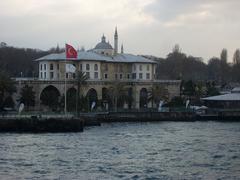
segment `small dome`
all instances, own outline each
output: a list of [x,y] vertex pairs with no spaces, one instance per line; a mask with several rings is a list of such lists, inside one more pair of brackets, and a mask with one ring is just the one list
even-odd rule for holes
[[107,44],[106,39],[104,35],[102,37],[102,41],[96,45],[94,49],[113,49],[110,43],[108,43]]
[[106,43],[101,42],[97,44],[94,49],[113,49],[111,45],[110,44],[105,42]]

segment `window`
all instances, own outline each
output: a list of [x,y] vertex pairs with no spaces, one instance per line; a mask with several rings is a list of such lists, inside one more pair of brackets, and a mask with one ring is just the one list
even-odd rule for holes
[[150,79],[150,73],[146,73],[146,79]]
[[94,78],[97,79],[98,79],[98,72],[94,72]]
[[108,78],[108,74],[104,74],[104,78],[107,79]]
[[142,65],[140,65],[139,68],[140,71],[142,71]]
[[80,64],[80,65],[80,69],[82,72],[83,68],[82,64]]
[[54,75],[54,73],[52,72],[50,72],[50,79],[53,79]]
[[147,70],[148,72],[150,68],[148,64],[147,66]]
[[90,65],[88,64],[86,64],[86,70],[90,70]]
[[122,73],[121,75],[120,73],[119,78],[122,79],[123,77]]
[[115,79],[118,79],[118,74],[115,74]]
[[42,70],[42,63],[40,66],[40,70]]
[[96,63],[94,66],[94,70],[97,71],[98,69],[98,65]]
[[90,72],[86,72],[87,79],[88,78],[90,78]]
[[132,79],[136,79],[136,73],[133,73],[132,75]]
[[53,64],[50,64],[50,70],[53,70]]
[[44,79],[46,79],[46,72],[44,72]]
[[59,64],[57,64],[57,68],[59,71]]
[[127,79],[130,79],[130,74],[127,74]]
[[41,71],[40,76],[41,80],[43,77],[43,73]]
[[74,72],[72,75],[73,79],[77,78],[76,77],[76,74]]
[[144,78],[142,77],[142,73],[139,73],[139,79],[140,79]]
[[70,74],[66,73],[66,79],[68,79],[69,75]]
[[46,64],[44,64],[44,70],[46,70]]

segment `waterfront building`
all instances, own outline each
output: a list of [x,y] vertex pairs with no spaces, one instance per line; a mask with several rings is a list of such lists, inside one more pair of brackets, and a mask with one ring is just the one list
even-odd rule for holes
[[[76,77],[76,73],[79,72],[84,72],[88,78],[85,84],[81,86],[80,94],[84,97],[88,97],[89,105],[90,107],[93,102],[97,103],[96,107],[99,106],[104,106],[104,108],[109,109],[113,104],[110,99],[113,91],[117,84],[121,84],[126,92],[128,100],[119,105],[120,106],[127,109],[134,108],[138,109],[141,108],[155,107],[159,104],[149,101],[149,96],[153,90],[154,86],[159,86],[163,88],[167,91],[169,101],[172,97],[179,96],[180,90],[180,80],[156,80],[156,62],[138,55],[129,54],[124,52],[123,44],[121,47],[121,52],[118,51],[118,33],[116,27],[114,35],[114,47],[107,41],[105,36],[103,35],[100,42],[92,49],[85,51],[84,49],[77,51],[77,59],[66,59],[65,53],[55,53],[47,55],[36,60],[39,68],[39,77],[36,79],[22,79],[20,78],[16,79],[18,86],[18,95],[21,88],[25,85],[33,86],[33,88],[36,93],[36,108],[39,109],[45,108],[42,106],[41,99],[42,95],[47,92],[52,92],[58,95],[59,103],[61,98],[65,93],[65,83],[66,85],[66,90],[67,94],[73,94],[77,92]],[[66,71],[65,64],[70,64],[75,67],[76,72],[67,72]]]
[[214,96],[203,98],[202,99],[207,107],[213,108],[228,109],[240,109],[240,87],[235,87],[237,88],[232,89],[231,93],[224,94],[222,95]]

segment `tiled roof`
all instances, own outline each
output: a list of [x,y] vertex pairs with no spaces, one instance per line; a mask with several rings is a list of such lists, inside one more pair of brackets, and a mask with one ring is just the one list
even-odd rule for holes
[[229,93],[231,94],[226,94],[217,96],[213,96],[205,98],[202,98],[202,100],[209,101],[240,101],[240,93]]
[[[118,54],[115,56],[108,56],[99,54],[92,51],[78,51],[78,55],[77,59],[73,59],[73,60],[82,61],[80,60],[98,61],[114,62],[133,63],[155,63],[157,62],[148,59],[141,56],[134,55],[130,54]],[[50,54],[45,56],[38,59],[35,60],[37,61],[44,61],[48,60],[57,61],[65,61],[66,59],[65,53],[61,53],[57,54]]]

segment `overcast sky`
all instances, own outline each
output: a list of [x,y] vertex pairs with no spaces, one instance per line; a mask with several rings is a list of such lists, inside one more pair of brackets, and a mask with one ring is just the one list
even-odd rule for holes
[[172,49],[175,44],[179,44],[183,52],[190,55],[201,57],[206,61],[213,56],[218,56],[223,48],[228,48],[228,61],[232,61],[232,55],[236,48],[240,48],[240,0],[0,0],[0,42],[3,41],[12,46],[36,48],[45,50],[58,44],[63,47],[66,41],[76,47],[84,46],[86,50],[93,47],[99,42],[103,32],[109,41],[113,44],[113,39],[114,29],[117,24],[119,36],[119,44],[123,43],[125,52],[136,54],[145,54],[165,57]]

